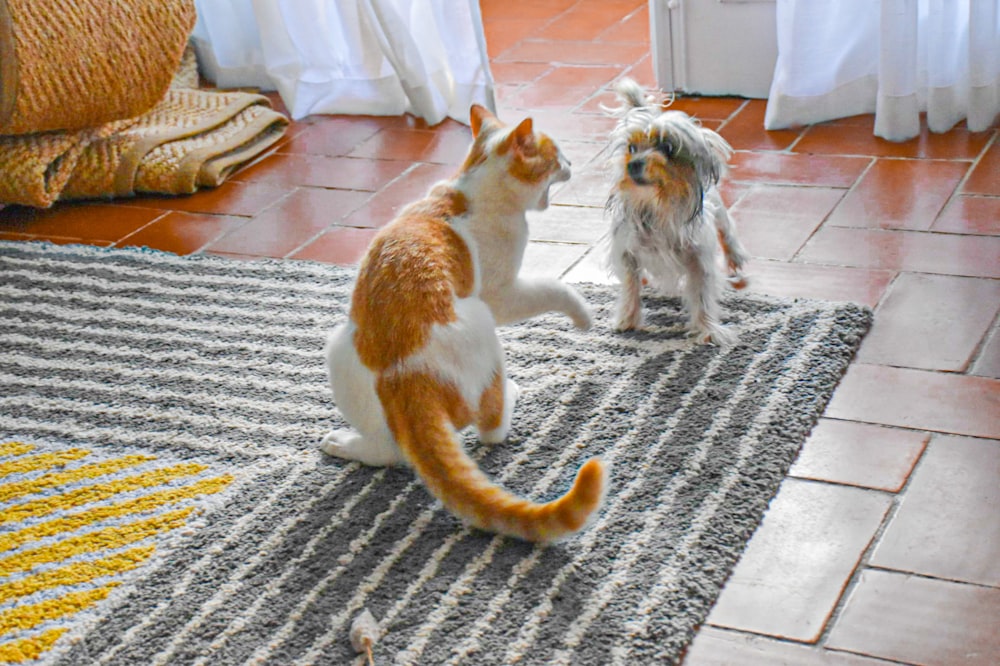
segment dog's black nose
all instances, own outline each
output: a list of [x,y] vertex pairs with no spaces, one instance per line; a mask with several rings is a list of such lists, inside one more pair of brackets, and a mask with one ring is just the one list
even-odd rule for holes
[[645,161],[641,159],[630,161],[627,168],[629,176],[635,181],[640,183],[644,182]]

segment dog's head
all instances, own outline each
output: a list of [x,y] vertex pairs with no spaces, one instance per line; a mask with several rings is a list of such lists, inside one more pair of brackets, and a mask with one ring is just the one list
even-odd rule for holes
[[719,134],[700,125],[699,121],[683,112],[663,109],[633,81],[625,79],[615,88],[623,104],[609,111],[620,119],[611,135],[611,158],[614,170],[615,188],[620,196],[652,204],[682,206],[691,210],[693,215],[699,213],[704,192],[718,182],[732,153],[731,147]]

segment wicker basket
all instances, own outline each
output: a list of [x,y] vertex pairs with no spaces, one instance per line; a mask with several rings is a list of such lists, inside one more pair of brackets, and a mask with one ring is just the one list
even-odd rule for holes
[[152,109],[163,98],[174,77],[196,18],[194,0],[0,0],[0,135],[92,128],[116,120],[138,116]]

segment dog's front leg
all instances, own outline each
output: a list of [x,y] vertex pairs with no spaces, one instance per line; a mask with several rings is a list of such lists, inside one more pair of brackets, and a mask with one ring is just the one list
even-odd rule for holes
[[641,326],[643,320],[641,298],[641,289],[642,283],[639,265],[635,256],[628,252],[623,252],[613,264],[615,273],[621,284],[621,288],[617,305],[615,323],[615,330],[620,331],[634,330]]
[[709,342],[722,346],[732,344],[736,337],[720,323],[720,298],[721,286],[718,275],[714,268],[714,256],[707,253],[694,252],[685,258],[686,278],[683,297],[690,317],[690,327],[693,333],[697,335],[699,342]]
[[736,289],[743,289],[750,283],[743,271],[745,266],[749,259],[749,255],[736,235],[734,224],[723,203],[717,189],[713,189],[709,194],[710,201],[713,209],[713,221],[724,256],[728,271],[728,282]]

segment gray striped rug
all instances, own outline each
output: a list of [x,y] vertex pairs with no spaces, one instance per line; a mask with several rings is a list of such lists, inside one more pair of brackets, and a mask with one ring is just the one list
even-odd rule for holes
[[640,334],[620,335],[608,329],[614,293],[610,287],[582,286],[597,315],[594,331],[577,332],[562,317],[545,317],[501,331],[511,374],[523,389],[511,437],[500,446],[467,445],[490,475],[515,492],[543,500],[563,492],[583,460],[597,453],[613,466],[606,506],[592,528],[546,549],[465,529],[434,502],[407,469],[371,469],[325,457],[316,447],[322,435],[340,422],[327,387],[322,351],[325,332],[344,317],[352,274],[327,264],[237,260],[27,243],[0,243],[0,655],[45,664],[360,664],[348,636],[352,619],[368,607],[383,630],[374,650],[375,664],[654,664],[678,662],[869,325],[870,312],[852,305],[732,297],[726,315],[739,330],[740,343],[728,349],[691,345],[683,336],[677,300],[648,298],[650,327]]

